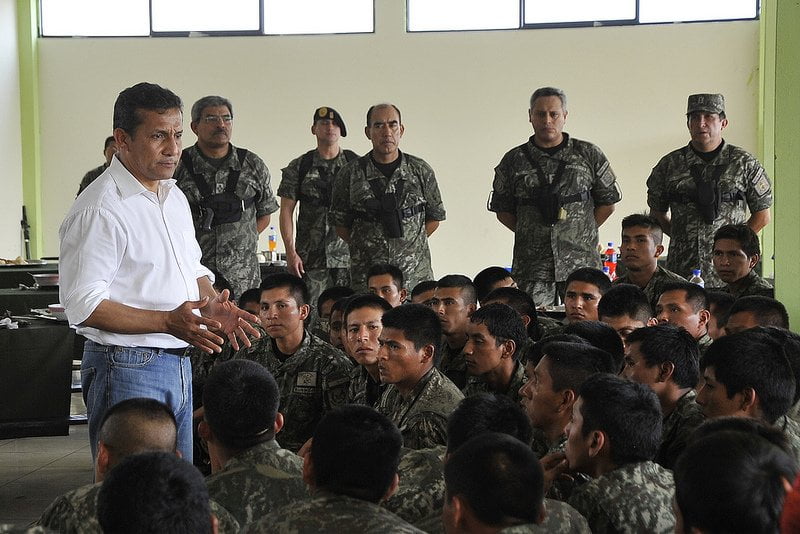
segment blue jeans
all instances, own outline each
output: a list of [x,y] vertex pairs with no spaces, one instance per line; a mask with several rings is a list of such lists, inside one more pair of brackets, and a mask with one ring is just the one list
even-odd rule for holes
[[193,445],[192,438],[192,415],[193,411],[191,381],[192,374],[190,358],[167,353],[162,348],[107,346],[87,340],[85,344],[81,370],[83,396],[87,409],[90,442],[93,459],[96,458],[98,433],[106,410],[122,400],[138,397],[153,398],[166,404],[173,411],[177,422],[178,448],[186,460],[192,462]]

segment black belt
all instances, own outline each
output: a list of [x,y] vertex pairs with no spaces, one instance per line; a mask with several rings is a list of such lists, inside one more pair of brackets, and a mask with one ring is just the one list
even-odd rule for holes
[[153,350],[162,350],[166,354],[174,355],[180,357],[184,357],[188,355],[187,354],[189,347],[184,347],[182,348],[173,348],[163,349],[153,348]]

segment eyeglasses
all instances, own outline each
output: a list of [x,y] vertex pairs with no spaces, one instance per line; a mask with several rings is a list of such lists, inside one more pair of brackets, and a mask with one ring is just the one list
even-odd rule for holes
[[207,115],[209,116],[202,117],[201,120],[208,124],[212,124],[221,121],[226,124],[231,123],[234,118],[230,115],[221,115],[223,116],[215,115]]

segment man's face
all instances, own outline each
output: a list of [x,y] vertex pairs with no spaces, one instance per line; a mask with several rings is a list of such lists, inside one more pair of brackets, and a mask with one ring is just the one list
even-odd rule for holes
[[616,331],[622,339],[624,344],[625,344],[628,335],[635,330],[647,326],[647,324],[641,321],[632,318],[626,314],[614,317],[604,316],[600,317],[600,320],[604,323],[608,325]]
[[392,161],[398,156],[399,143],[404,131],[404,127],[400,122],[400,117],[396,110],[391,106],[386,106],[373,109],[370,119],[370,123],[365,128],[366,136],[371,140],[373,147],[373,153],[377,158]]
[[563,108],[560,98],[556,96],[538,97],[534,102],[533,106],[529,111],[529,118],[534,130],[536,144],[543,147],[551,147],[559,145],[563,139],[562,133],[567,117],[567,113]]
[[621,259],[627,269],[633,271],[638,271],[648,269],[655,269],[657,263],[657,259],[663,251],[663,245],[656,245],[650,230],[648,228],[640,226],[635,226],[622,229],[622,246],[620,247]]
[[657,384],[660,373],[660,369],[658,365],[649,366],[640,351],[641,346],[641,342],[634,342],[628,346],[625,353],[624,364],[622,375],[629,380],[652,387]]
[[230,141],[232,132],[232,115],[228,107],[224,106],[211,106],[204,108],[198,121],[192,122],[191,126],[198,139],[198,143],[203,147],[214,148],[220,148],[227,147]]
[[602,296],[598,287],[591,283],[579,281],[572,281],[567,287],[565,293],[565,300],[566,318],[569,323],[586,320],[598,320],[597,306]]
[[341,134],[340,128],[332,119],[321,119],[315,121],[311,128],[312,134],[316,135],[318,145],[325,146],[330,146],[338,144]]
[[112,157],[116,153],[118,149],[116,142],[117,141],[113,141],[108,143],[104,150],[104,155],[106,162],[106,164],[110,164]]
[[512,356],[508,351],[506,344],[497,345],[496,338],[490,334],[485,324],[470,322],[467,323],[467,330],[468,340],[463,350],[467,367],[467,371],[470,375],[479,376],[486,374],[494,370],[502,364],[506,355],[506,360]]
[[368,280],[368,288],[371,293],[381,297],[389,303],[392,307],[396,307],[402,304],[406,297],[407,292],[405,288],[399,288],[390,274],[384,274],[372,276]]
[[686,291],[682,289],[664,292],[659,298],[656,308],[656,317],[660,323],[668,323],[680,326],[687,330],[695,339],[699,339],[706,331],[706,327],[708,319],[708,310],[694,311],[692,304],[686,300]]
[[413,342],[407,339],[403,331],[399,329],[386,327],[382,329],[379,339],[380,345],[378,364],[379,373],[382,382],[390,384],[402,384],[406,386],[412,386],[425,371],[430,367],[432,354],[426,353],[426,347],[422,347],[418,351],[414,346]]
[[714,243],[712,260],[714,269],[721,280],[729,284],[735,283],[748,275],[758,262],[759,255],[749,256],[742,250],[740,241],[733,239],[719,239]]
[[589,451],[592,437],[591,433],[584,437],[582,428],[583,422],[581,411],[583,400],[579,397],[572,407],[572,416],[570,421],[566,426],[567,440],[565,452],[569,470],[575,472],[586,473],[590,471],[591,459]]
[[421,304],[426,306],[431,307],[435,293],[435,289],[430,289],[430,290],[419,293],[411,299],[412,303],[417,304]]
[[350,311],[346,319],[347,342],[352,356],[360,365],[371,366],[377,364],[380,347],[379,338],[382,328],[381,318],[383,313],[382,309],[370,307],[364,307]]
[[696,400],[706,418],[711,418],[727,416],[740,416],[745,414],[741,411],[742,401],[742,393],[735,394],[732,398],[728,398],[728,391],[726,386],[716,380],[714,367],[709,366],[704,370],[700,388],[698,390]]
[[279,339],[302,331],[304,321],[308,314],[308,305],[298,306],[297,302],[288,287],[279,287],[262,291],[261,295],[260,320],[267,333],[274,339]]
[[329,342],[335,347],[344,351],[344,341],[343,332],[344,328],[343,321],[343,310],[337,310],[332,312],[331,311],[329,327]]
[[729,335],[744,331],[755,327],[760,326],[758,319],[754,312],[750,311],[742,311],[733,314],[729,317],[725,327],[725,333]]
[[557,412],[561,402],[561,396],[558,392],[554,391],[549,358],[545,355],[535,367],[529,362],[525,367],[526,374],[530,379],[520,388],[521,404],[527,415],[533,427],[540,429],[548,429],[558,422]]
[[442,332],[447,335],[466,333],[470,315],[475,307],[465,304],[461,288],[455,287],[453,288],[436,288],[431,306],[438,316],[442,326]]
[[177,108],[171,108],[161,113],[149,110],[138,110],[137,112],[142,119],[132,136],[120,129],[115,130],[115,135],[123,163],[129,172],[148,189],[155,190],[158,182],[172,178],[181,154],[183,128],[181,111]]
[[687,120],[687,123],[693,145],[702,151],[709,151],[715,149],[718,144],[722,141],[722,132],[728,123],[727,119],[721,119],[719,114],[702,111],[697,111],[690,114]]

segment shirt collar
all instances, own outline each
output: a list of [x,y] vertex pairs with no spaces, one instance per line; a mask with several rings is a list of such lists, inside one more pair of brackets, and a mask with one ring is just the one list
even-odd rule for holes
[[[126,199],[139,194],[151,192],[140,183],[127,169],[119,160],[116,153],[112,158],[109,168],[111,176],[115,183],[122,198]],[[158,195],[160,197],[165,197],[176,183],[176,179],[160,180]]]

